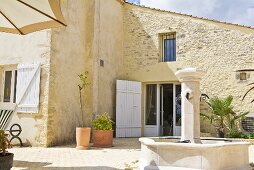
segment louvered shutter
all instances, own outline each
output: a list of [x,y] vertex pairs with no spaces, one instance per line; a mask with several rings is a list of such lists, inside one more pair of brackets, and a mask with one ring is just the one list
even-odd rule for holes
[[38,113],[39,105],[40,82],[40,64],[19,64],[17,68],[17,76],[16,95],[16,102],[18,106],[17,108],[17,112],[28,113]]
[[141,82],[128,81],[122,80],[117,80],[117,84],[116,107],[116,137],[140,137],[141,135]]

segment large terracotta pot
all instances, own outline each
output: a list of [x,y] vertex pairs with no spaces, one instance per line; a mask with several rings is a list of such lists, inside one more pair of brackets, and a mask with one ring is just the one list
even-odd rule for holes
[[12,153],[8,153],[4,156],[0,154],[0,170],[10,170],[12,168],[13,164],[13,159],[14,155]]
[[90,138],[91,128],[83,128],[77,127],[76,130],[76,141],[77,145],[76,148],[81,150],[85,150],[89,148]]
[[113,130],[94,130],[93,137],[94,143],[94,147],[112,147],[113,145]]

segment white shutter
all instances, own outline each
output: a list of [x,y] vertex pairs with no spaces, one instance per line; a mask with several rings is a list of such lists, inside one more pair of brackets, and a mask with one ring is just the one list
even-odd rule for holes
[[140,137],[141,135],[141,83],[139,82],[121,80],[117,80],[116,107],[116,137]]
[[17,111],[17,112],[30,113],[38,113],[39,106],[39,102],[40,82],[40,64],[19,64],[17,68],[17,76],[16,95],[16,102],[18,106]]

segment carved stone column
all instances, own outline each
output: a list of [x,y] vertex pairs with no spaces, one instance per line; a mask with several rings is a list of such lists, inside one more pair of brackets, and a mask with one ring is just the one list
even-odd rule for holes
[[192,143],[200,143],[200,94],[201,96],[200,89],[200,81],[204,74],[203,72],[199,71],[198,71],[194,68],[185,68],[187,69],[180,70],[175,73],[182,85],[181,100],[182,106],[181,135],[181,141],[185,141],[189,140]]

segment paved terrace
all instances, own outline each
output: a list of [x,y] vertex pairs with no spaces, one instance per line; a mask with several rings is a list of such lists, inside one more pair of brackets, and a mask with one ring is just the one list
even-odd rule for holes
[[[11,170],[113,170],[126,169],[130,170],[133,169],[137,169],[138,165],[138,161],[140,152],[140,145],[138,139],[131,138],[127,139],[114,139],[114,147],[105,149],[97,148],[92,148],[89,150],[76,150],[74,146],[69,146],[49,148],[13,148],[9,151],[15,154],[14,159],[14,166]],[[254,145],[251,145],[249,151],[250,149],[250,162],[254,162]]]
[[137,139],[129,138],[131,139],[114,139],[114,147],[105,149],[97,148],[92,148],[89,150],[76,150],[74,146],[69,146],[49,148],[13,148],[8,151],[14,153],[14,166],[11,170],[105,170],[132,169],[138,166],[138,162],[140,150],[140,145]]

